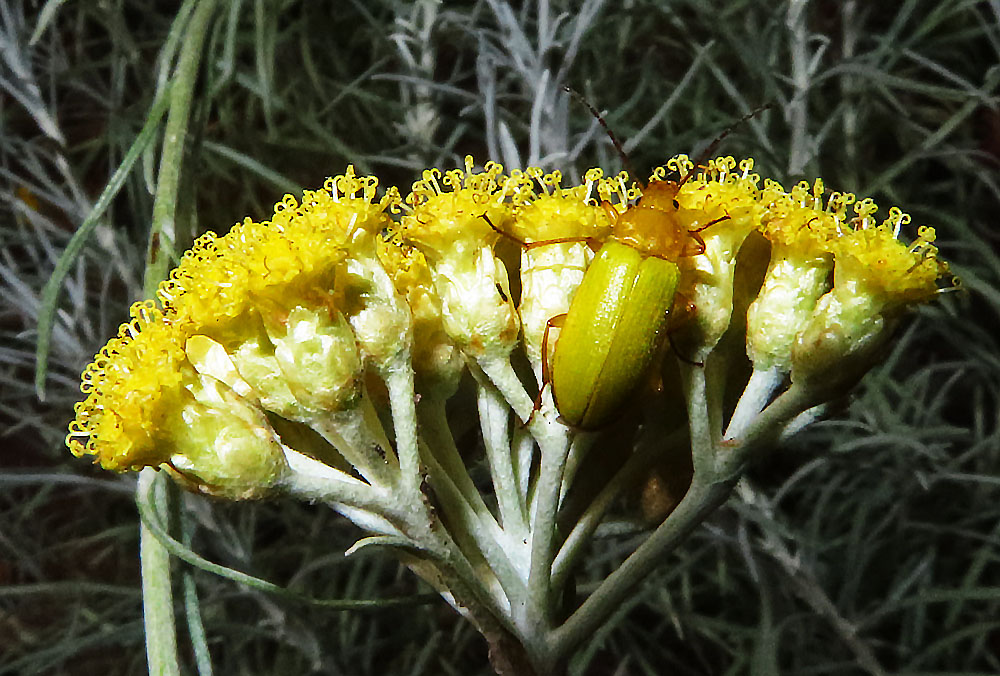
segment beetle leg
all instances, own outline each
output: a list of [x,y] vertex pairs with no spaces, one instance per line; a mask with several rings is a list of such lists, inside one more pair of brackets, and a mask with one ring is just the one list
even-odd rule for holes
[[705,253],[706,249],[706,244],[698,230],[693,230],[688,232],[692,239],[695,240],[695,244],[686,243],[681,254],[682,257],[697,256]]
[[702,255],[706,250],[706,245],[704,240],[700,233],[715,224],[731,219],[731,215],[727,214],[702,225],[697,228],[686,231],[696,243],[692,249],[690,244],[686,244],[681,255],[685,257],[690,256]]
[[549,362],[549,352],[548,348],[549,332],[552,327],[561,328],[564,324],[568,313],[563,313],[547,319],[545,330],[544,329],[541,351],[542,361],[542,382],[539,394],[539,399],[538,403],[540,404],[541,391],[546,385],[551,383],[551,370]]
[[529,242],[518,238],[512,234],[505,231],[499,228],[492,223],[486,214],[480,215],[494,231],[518,244],[522,248],[527,250],[551,244],[585,242],[595,251],[599,249],[603,244],[602,240],[592,237],[572,237],[558,238]]
[[533,409],[528,419],[521,424],[522,427],[526,427],[531,424],[536,412],[540,410],[542,402],[542,397],[546,384],[551,384],[551,374],[548,359],[548,349],[549,331],[551,327],[561,328],[568,313],[562,313],[547,320],[544,332],[541,351],[542,361],[542,382],[537,395],[533,401]]
[[523,248],[528,248],[530,244],[503,230],[494,225],[487,215],[484,212],[481,216],[493,231],[515,242]]
[[612,222],[616,222],[621,214],[618,212],[610,202],[606,200],[602,200],[600,204],[601,208],[606,214]]
[[690,233],[699,233],[711,226],[723,221],[731,219],[731,217],[728,213],[723,216],[713,220],[697,228],[687,231]]
[[599,239],[591,237],[566,237],[564,238],[557,238],[524,243],[524,248],[529,249],[552,244],[567,243],[587,243],[590,248],[596,251],[604,244]]

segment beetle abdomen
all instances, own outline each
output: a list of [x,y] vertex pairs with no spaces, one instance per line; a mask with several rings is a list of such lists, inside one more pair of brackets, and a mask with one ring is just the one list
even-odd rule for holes
[[674,299],[679,273],[677,265],[664,259],[642,255],[632,247],[610,240],[598,252],[572,302],[556,345],[552,368],[552,384],[558,410],[567,424],[586,429],[601,427],[617,411],[628,395],[641,383],[663,340],[667,315]]

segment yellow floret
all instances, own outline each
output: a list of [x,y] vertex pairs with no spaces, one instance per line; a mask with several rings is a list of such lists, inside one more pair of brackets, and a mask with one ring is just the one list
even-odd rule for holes
[[854,194],[832,192],[824,203],[824,184],[818,178],[812,186],[804,181],[796,185],[787,195],[774,182],[768,182],[767,187],[778,188],[772,195],[761,229],[762,234],[776,246],[790,248],[800,255],[815,256],[832,253],[833,245],[847,219],[846,207],[854,201]]
[[592,186],[600,176],[600,170],[587,171],[588,182],[581,186],[565,187],[561,185],[562,176],[559,170],[546,174],[537,168],[530,168],[524,172],[512,172],[511,179],[520,183],[513,221],[508,232],[514,237],[525,242],[544,242],[548,240],[571,238],[591,238],[602,242],[610,232],[612,223],[608,214],[590,199]]
[[[750,231],[759,226],[767,207],[759,198],[758,184],[761,178],[753,171],[753,159],[736,160],[731,157],[720,157],[708,162],[704,168],[693,174],[681,186],[676,198],[678,222],[705,242],[703,255],[681,257],[678,262],[682,275],[678,292],[693,303],[697,309],[694,322],[699,334],[696,355],[705,352],[713,347],[729,326],[733,310],[733,287],[737,254]],[[687,156],[679,155],[654,172],[653,178],[662,180],[670,170],[686,176],[693,166]]]
[[833,267],[833,251],[846,219],[846,207],[855,201],[852,194],[832,193],[825,200],[823,182],[817,179],[814,184],[802,181],[786,194],[776,182],[765,182],[768,206],[760,230],[771,243],[771,258],[762,288],[748,310],[747,341],[748,354],[755,367],[761,370],[776,367],[786,371],[790,368],[792,347],[796,337],[810,317],[819,297],[829,289],[829,274]]
[[[540,382],[542,366],[541,350],[549,318],[568,312],[570,302],[594,256],[591,244],[601,245],[611,232],[613,218],[591,198],[593,189],[604,176],[600,169],[592,169],[586,173],[586,184],[563,188],[559,171],[546,174],[537,168],[530,168],[524,172],[512,172],[512,179],[520,181],[520,190],[510,234],[521,241],[538,244],[522,249],[520,270],[521,282],[521,299],[519,309],[524,337],[524,348]],[[555,339],[548,342],[549,351],[554,350]]]
[[884,222],[877,227],[853,230],[840,239],[837,246],[837,277],[854,280],[887,305],[919,303],[934,297],[938,291],[938,280],[949,272],[947,265],[937,257],[937,250],[934,245],[935,231],[929,227],[920,227],[917,240],[907,246],[895,238],[899,225],[908,221],[908,217],[897,210]]
[[185,374],[184,334],[176,325],[167,321],[151,301],[137,302],[130,309],[131,320],[122,325],[118,335],[103,348],[83,372],[81,390],[88,396],[75,407],[76,416],[65,442],[75,455],[91,454],[106,469],[121,471],[159,465],[168,458],[168,450],[157,444],[171,408],[178,406],[183,396],[182,386]]
[[289,194],[276,205],[271,220],[259,223],[247,218],[222,237],[209,232],[197,240],[168,279],[160,285],[157,295],[171,320],[190,322],[199,328],[213,326],[224,327],[230,320],[242,317],[261,299],[270,299],[285,305],[299,295],[310,298],[312,289],[330,289],[337,268],[345,259],[360,238],[370,238],[388,223],[384,210],[398,202],[397,192],[389,191],[381,201],[374,201],[377,180],[373,177],[357,177],[350,166],[345,174],[328,180],[323,190],[305,192],[301,204]]
[[414,183],[406,202],[412,206],[412,212],[404,217],[400,230],[406,240],[416,245],[432,261],[443,257],[464,256],[473,249],[494,244],[499,236],[494,227],[502,229],[507,225],[509,207],[504,202],[505,193],[501,189],[500,175],[503,170],[502,166],[493,162],[487,163],[482,172],[474,172],[472,157],[466,157],[464,170],[449,170],[443,174],[437,169],[426,169],[421,180]]
[[465,351],[477,357],[507,355],[516,343],[520,323],[512,303],[506,267],[494,254],[493,246],[508,225],[510,207],[505,201],[510,182],[498,179],[503,168],[495,163],[488,163],[482,172],[474,172],[472,157],[466,157],[465,170],[450,170],[443,175],[435,169],[425,171],[423,179],[415,183],[407,201],[413,210],[403,217],[399,232],[404,241],[417,247],[424,255],[430,265],[435,291],[441,301],[443,322],[448,336]]
[[853,354],[866,357],[887,336],[886,329],[901,310],[934,297],[939,291],[938,280],[948,273],[948,266],[937,258],[933,228],[920,228],[917,241],[908,246],[896,239],[900,228],[909,221],[909,216],[894,208],[887,219],[879,224],[873,218],[878,207],[869,198],[855,204],[856,216],[832,247],[835,255],[833,288],[817,302],[812,316],[797,338],[792,353],[793,379],[827,378],[832,371],[846,369]]

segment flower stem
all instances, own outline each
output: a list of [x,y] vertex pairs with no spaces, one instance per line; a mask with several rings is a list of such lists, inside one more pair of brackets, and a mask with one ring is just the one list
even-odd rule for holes
[[[366,395],[359,408],[346,411],[334,412],[324,415],[318,415],[308,420],[309,426],[335,448],[370,484],[388,487],[395,483],[394,469],[395,459],[392,455],[392,447],[378,423],[378,416]],[[381,454],[375,449],[382,449]]]
[[[479,491],[472,480],[458,449],[447,420],[445,400],[437,398],[425,398],[420,403],[418,410],[421,439],[426,441],[426,448],[433,456],[433,461],[440,465],[440,470],[450,478],[465,500],[480,518],[493,518]],[[423,462],[428,463],[429,459],[425,458]]]
[[[216,6],[215,0],[206,0],[200,3],[188,2],[178,14],[178,21],[185,21],[188,8],[193,7],[170,90],[169,103],[152,217],[152,225],[146,259],[144,290],[146,296],[151,298],[176,256],[176,240],[175,215],[184,144],[196,80],[204,43]],[[152,676],[174,676],[178,674],[176,628],[173,607],[169,553],[142,521],[140,527],[140,555],[148,668]],[[152,492],[157,484],[163,481],[155,470],[147,467],[140,474],[137,498],[156,497]],[[167,511],[167,497],[162,494],[155,502],[159,515],[165,519]]]
[[747,428],[766,406],[774,392],[781,383],[784,375],[777,366],[767,370],[754,370],[731,418],[725,434],[726,439],[740,438]]
[[173,78],[173,86],[170,92],[170,105],[166,121],[152,217],[152,225],[147,253],[144,286],[149,295],[166,276],[167,270],[177,258],[176,250],[178,237],[176,227],[177,200],[184,148],[194,91],[202,54],[202,48],[216,5],[214,0],[194,3],[195,9],[187,26],[186,34]]
[[549,637],[549,650],[552,655],[567,655],[596,630],[620,605],[639,583],[656,567],[662,563],[665,553],[689,534],[713,511],[727,500],[736,479],[719,482],[699,480],[697,474],[690,488],[675,510],[623,564],[608,576],[563,625],[555,629]]
[[388,391],[396,444],[396,451],[399,463],[399,479],[405,486],[404,491],[413,496],[418,496],[420,477],[420,457],[417,439],[417,417],[415,405],[414,372],[410,366],[407,353],[407,360],[391,365],[385,369],[383,375]]
[[[446,515],[450,531],[458,546],[467,558],[472,554],[484,560],[507,596],[512,601],[522,599],[524,592],[523,576],[518,574],[513,556],[518,552],[510,547],[509,539],[500,528],[491,513],[477,514],[464,498],[456,485],[428,451],[425,455],[432,477],[431,481],[442,510]],[[484,587],[489,587],[492,580],[477,576]]]
[[523,511],[514,469],[509,430],[509,409],[499,392],[493,387],[481,385],[478,389],[478,403],[484,443],[496,494],[500,516],[504,530],[516,540],[526,538],[528,529],[526,515]]
[[572,528],[556,555],[553,565],[552,576],[552,587],[558,589],[564,584],[573,567],[609,508],[619,496],[624,488],[633,484],[641,472],[648,469],[656,459],[662,457],[668,448],[677,444],[682,435],[679,431],[666,439],[658,438],[648,438],[630,456],[622,466],[589,504]]
[[531,553],[527,603],[519,623],[523,638],[545,636],[551,625],[552,599],[551,576],[559,498],[567,456],[570,446],[568,437],[562,445],[547,445],[541,448],[541,461],[531,516]]
[[334,468],[288,447],[283,448],[290,471],[283,481],[285,488],[295,497],[306,500],[319,500],[338,503],[362,509],[391,515],[394,511],[391,496],[387,490],[367,484],[340,470]]

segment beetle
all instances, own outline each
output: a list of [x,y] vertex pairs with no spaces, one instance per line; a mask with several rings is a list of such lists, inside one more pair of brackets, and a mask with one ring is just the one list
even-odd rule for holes
[[[549,383],[561,420],[572,428],[591,431],[606,425],[644,379],[662,347],[680,279],[679,258],[703,254],[706,248],[700,232],[731,217],[726,215],[690,229],[678,220],[677,194],[700,165],[735,127],[771,106],[767,103],[737,121],[711,142],[686,175],[676,179],[655,179],[642,189],[640,200],[620,213],[605,201],[602,206],[612,219],[612,232],[606,241],[574,237],[525,242],[489,223],[494,230],[525,248],[575,241],[586,242],[597,251],[570,303],[568,312],[547,319],[542,345],[542,390]],[[598,111],[576,91],[563,87],[585,105],[604,128],[633,178],[637,176],[623,147]],[[548,362],[549,329],[560,328],[550,366]],[[539,392],[535,410],[542,400]]]
[[[638,202],[619,215],[607,204],[606,209],[615,213],[611,234],[597,252],[571,302],[567,313],[547,320],[546,334],[551,327],[561,327],[554,349],[551,367],[542,380],[551,384],[553,397],[561,417],[569,426],[585,430],[597,429],[607,423],[645,378],[665,339],[669,315],[674,304],[680,273],[677,260],[705,252],[705,243],[698,233],[728,216],[688,229],[678,221],[676,196],[686,178],[678,180],[657,180],[649,183]],[[543,341],[543,355],[547,355],[547,341]]]
[[[612,233],[598,250],[571,302],[567,313],[548,319],[543,341],[543,384],[550,383],[557,410],[566,425],[590,431],[604,426],[619,410],[629,395],[641,385],[662,347],[680,279],[679,258],[703,254],[706,246],[699,232],[730,217],[726,215],[689,229],[679,221],[677,196],[687,180],[735,127],[771,106],[766,103],[734,123],[709,145],[687,173],[677,180],[663,179],[649,181],[638,201],[619,214],[608,202],[601,204],[613,219]],[[586,105],[610,137],[630,175],[636,177],[624,149],[599,112],[578,93],[567,87],[563,88]],[[548,330],[553,327],[561,327],[554,349],[550,370],[546,363]]]

